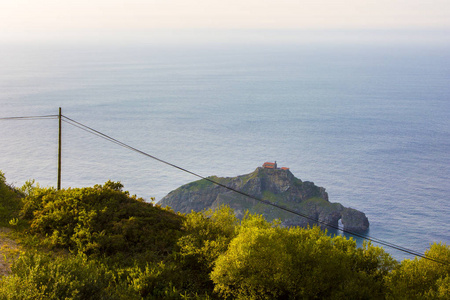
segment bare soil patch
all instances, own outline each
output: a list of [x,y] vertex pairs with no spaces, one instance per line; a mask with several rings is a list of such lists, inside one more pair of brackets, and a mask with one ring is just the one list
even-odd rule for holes
[[19,246],[15,241],[8,237],[8,233],[12,230],[5,228],[0,227],[0,276],[4,276],[9,274],[10,272],[10,268],[11,262],[9,259],[12,253],[17,253]]

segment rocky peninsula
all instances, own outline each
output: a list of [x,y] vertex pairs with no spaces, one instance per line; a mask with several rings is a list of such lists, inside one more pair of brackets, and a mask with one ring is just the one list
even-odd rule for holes
[[169,206],[176,211],[183,213],[188,213],[192,210],[199,211],[210,208],[214,209],[223,204],[228,205],[233,208],[237,217],[242,218],[247,210],[252,213],[262,214],[269,221],[279,218],[284,226],[303,226],[322,225],[310,219],[298,216],[291,213],[250,198],[215,184],[211,181],[217,182],[228,187],[287,208],[309,216],[315,220],[336,226],[341,222],[345,230],[362,233],[369,229],[369,221],[364,213],[355,209],[345,207],[339,203],[330,203],[325,188],[317,186],[312,182],[300,180],[293,175],[288,168],[277,168],[276,163],[265,163],[262,167],[258,167],[254,172],[236,177],[221,177],[213,176],[184,185],[171,192],[160,201],[161,206]]

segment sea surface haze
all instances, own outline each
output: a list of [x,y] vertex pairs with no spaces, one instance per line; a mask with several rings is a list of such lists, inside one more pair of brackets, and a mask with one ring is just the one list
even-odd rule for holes
[[[60,106],[64,115],[159,158],[204,176],[234,176],[249,173],[266,161],[277,161],[278,165],[288,167],[296,177],[326,188],[330,200],[365,212],[369,219],[371,236],[422,252],[433,242],[450,242],[449,226],[450,164],[450,50],[449,46],[369,44],[285,44],[192,45],[184,47],[172,45],[133,45],[1,44],[0,61],[0,117],[57,114]],[[63,123],[62,187],[80,187],[103,183],[109,179],[122,182],[130,192],[148,200],[152,197],[160,199],[172,190],[198,178],[92,135],[69,124]],[[58,121],[52,120],[0,121],[0,167],[9,181],[18,187],[30,178],[44,185],[56,186]],[[411,258],[408,254],[385,248],[398,259]]]

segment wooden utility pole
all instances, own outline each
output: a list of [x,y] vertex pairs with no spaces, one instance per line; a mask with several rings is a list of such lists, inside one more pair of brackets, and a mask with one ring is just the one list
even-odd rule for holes
[[60,190],[61,188],[61,151],[62,145],[61,141],[62,131],[62,120],[61,107],[59,107],[59,130],[58,149],[58,167],[57,186],[57,190]]

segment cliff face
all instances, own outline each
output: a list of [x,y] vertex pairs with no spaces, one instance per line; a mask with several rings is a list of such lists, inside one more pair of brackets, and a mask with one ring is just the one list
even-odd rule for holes
[[[345,229],[355,232],[363,232],[368,229],[369,223],[365,214],[357,210],[345,207],[338,203],[329,202],[328,195],[323,187],[318,187],[312,182],[302,181],[294,176],[289,170],[277,169],[267,169],[259,167],[252,173],[231,178],[209,177],[210,179],[240,191],[302,213],[320,221],[337,226],[340,219]],[[280,219],[285,226],[300,226],[315,225],[313,221],[262,203],[221,187],[203,179],[185,185],[171,192],[161,200],[160,205],[165,206],[170,206],[176,211],[187,213],[192,210],[197,211],[210,208],[214,209],[223,204],[229,205],[240,219],[247,211],[264,215],[267,220]]]

